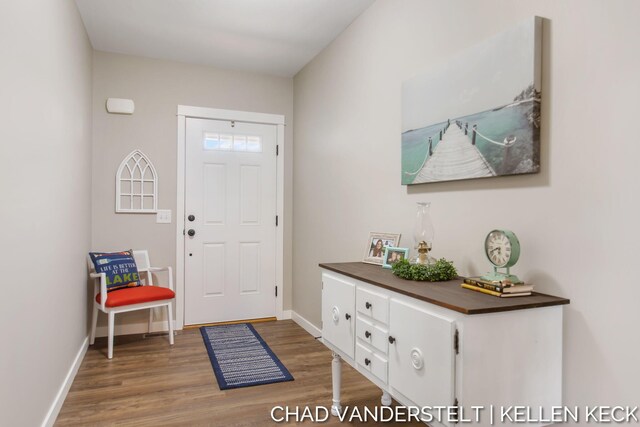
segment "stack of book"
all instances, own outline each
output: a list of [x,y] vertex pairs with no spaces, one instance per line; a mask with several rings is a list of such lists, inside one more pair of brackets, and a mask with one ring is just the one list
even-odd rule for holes
[[509,281],[488,281],[478,277],[472,277],[468,278],[464,278],[463,283],[460,285],[464,288],[498,297],[514,297],[531,295],[533,289],[533,285],[529,285],[522,283],[513,283]]

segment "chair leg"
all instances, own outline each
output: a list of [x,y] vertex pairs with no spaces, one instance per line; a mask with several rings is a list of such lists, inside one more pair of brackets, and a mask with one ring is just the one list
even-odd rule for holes
[[172,303],[168,303],[166,307],[167,307],[167,314],[169,333],[169,337],[170,345],[174,345],[174,335],[173,326]]
[[154,308],[150,308],[149,311],[148,328],[148,334],[151,334],[152,332],[152,324]]
[[96,329],[97,325],[98,313],[98,309],[96,304],[94,302],[93,309],[92,318],[92,322],[90,338],[90,345],[93,345],[95,341]]
[[115,313],[113,312],[109,312],[108,315],[108,359],[112,359],[113,355],[113,349],[114,333]]

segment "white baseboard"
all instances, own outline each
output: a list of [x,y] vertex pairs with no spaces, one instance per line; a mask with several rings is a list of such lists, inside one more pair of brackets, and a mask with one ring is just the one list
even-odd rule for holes
[[77,354],[63,382],[60,387],[58,392],[49,410],[42,423],[42,427],[49,427],[53,426],[66,398],[68,392],[81,365],[83,359],[88,349],[89,337],[87,336],[83,341]]
[[[121,335],[142,334],[149,332],[148,322],[140,323],[132,323],[117,325],[117,315],[116,317],[116,325],[114,331],[115,336]],[[164,320],[162,321],[154,321],[151,325],[151,332],[168,332],[168,322]],[[96,329],[96,337],[104,337],[108,336],[108,327],[106,326],[98,326]]]
[[304,329],[310,334],[315,337],[320,337],[322,334],[321,330],[312,323],[294,311],[291,311],[291,319],[300,326]]
[[[118,319],[116,315],[116,324],[114,332],[114,336],[122,335],[141,334],[148,333],[148,322],[129,323],[117,325]],[[154,321],[151,326],[151,332],[168,332],[168,325],[166,320]],[[108,334],[108,327],[104,325],[96,327],[96,337],[106,337]],[[292,319],[293,310],[284,310],[278,320],[285,320]],[[174,330],[181,330],[177,328],[174,320]]]

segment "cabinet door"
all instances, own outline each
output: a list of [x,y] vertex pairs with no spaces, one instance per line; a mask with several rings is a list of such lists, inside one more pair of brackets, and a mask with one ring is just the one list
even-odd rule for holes
[[322,311],[323,341],[324,340],[332,344],[351,358],[354,358],[355,334],[355,285],[346,279],[339,276],[323,272]]
[[389,384],[395,389],[418,406],[449,406],[453,404],[454,396],[454,378],[455,356],[453,347],[454,321],[429,313],[426,308],[392,299],[390,305],[389,337],[395,338],[394,344],[389,344]]

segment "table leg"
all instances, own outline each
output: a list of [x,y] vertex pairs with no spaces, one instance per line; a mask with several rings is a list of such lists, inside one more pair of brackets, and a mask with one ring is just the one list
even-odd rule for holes
[[381,404],[384,406],[390,406],[392,402],[391,396],[390,395],[387,391],[383,390],[383,393],[381,399]]
[[342,409],[340,402],[341,375],[341,358],[336,352],[332,353],[333,358],[332,363],[332,375],[333,397],[331,411],[332,415],[337,416]]

